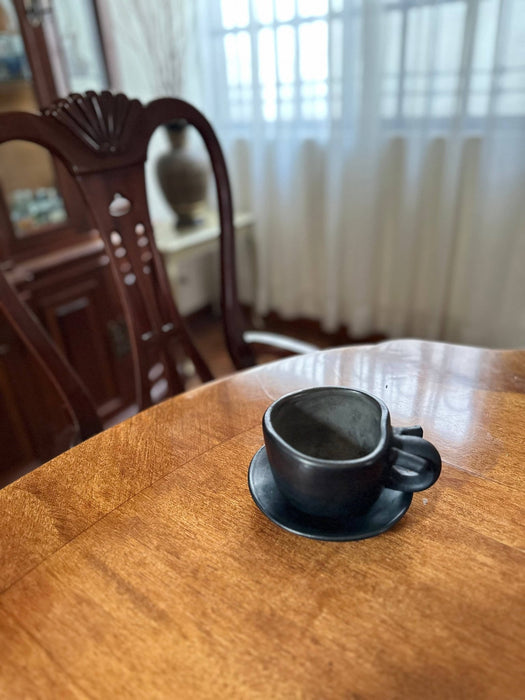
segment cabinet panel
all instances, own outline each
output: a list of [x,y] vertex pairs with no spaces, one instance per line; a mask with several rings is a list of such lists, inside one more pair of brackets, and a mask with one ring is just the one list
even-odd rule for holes
[[0,486],[6,472],[24,465],[35,465],[48,459],[72,445],[76,432],[68,413],[53,385],[17,336],[7,324],[4,318],[0,318]]
[[106,325],[108,321],[105,303],[103,271],[97,270],[77,281],[73,285],[56,289],[52,288],[33,302],[55,342],[76,369],[90,391],[98,406],[103,406],[106,402],[114,399],[118,391],[112,370],[112,359],[106,331]]
[[[25,291],[28,295],[28,301],[54,340],[79,374],[92,394],[102,417],[108,417],[131,403],[134,395],[133,388],[130,350],[122,314],[106,255],[100,254],[70,262],[66,265],[57,265],[26,285]],[[123,330],[120,337],[116,340],[115,327]]]

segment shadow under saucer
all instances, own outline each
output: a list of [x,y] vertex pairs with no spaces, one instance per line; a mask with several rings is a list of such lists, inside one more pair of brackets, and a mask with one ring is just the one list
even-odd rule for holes
[[314,539],[333,541],[346,541],[363,539],[375,536],[388,530],[401,519],[410,506],[414,494],[384,488],[379,497],[365,514],[357,517],[323,518],[312,516],[293,507],[280,492],[276,484],[268,460],[264,445],[258,451],[253,458],[249,467],[248,480],[251,495],[257,506],[269,519],[282,528],[292,533]]

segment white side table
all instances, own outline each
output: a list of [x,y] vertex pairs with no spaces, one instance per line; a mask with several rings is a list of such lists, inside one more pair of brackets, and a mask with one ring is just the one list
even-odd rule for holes
[[[192,228],[176,229],[172,221],[161,221],[153,222],[154,233],[158,249],[162,253],[174,295],[181,314],[189,314],[211,302],[215,310],[219,310],[220,300],[219,267],[216,255],[219,249],[219,239],[220,231],[217,212],[209,211],[202,223]],[[244,246],[238,245],[237,265],[238,281],[241,298],[254,298],[255,285],[256,255],[253,227],[254,222],[253,215],[248,212],[241,212],[234,215],[234,224],[237,243],[245,242]],[[209,260],[214,253],[215,260]]]

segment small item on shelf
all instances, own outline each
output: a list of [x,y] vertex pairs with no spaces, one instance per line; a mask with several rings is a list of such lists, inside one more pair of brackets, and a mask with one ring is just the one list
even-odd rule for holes
[[9,200],[11,220],[18,234],[26,234],[41,226],[59,223],[65,220],[67,216],[62,198],[54,187],[43,187],[33,190],[27,188],[16,190],[10,194]]
[[25,80],[30,78],[30,72],[21,36],[15,33],[2,33],[0,35],[0,81]]

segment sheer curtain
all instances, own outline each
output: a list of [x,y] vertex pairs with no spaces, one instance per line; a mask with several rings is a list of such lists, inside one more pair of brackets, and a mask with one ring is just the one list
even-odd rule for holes
[[262,314],[272,309],[289,318],[300,316],[319,319],[328,331],[343,324],[356,336],[380,330],[392,336],[416,336],[499,347],[525,345],[525,4],[524,0],[273,0],[201,0],[196,17],[202,52],[200,69],[205,78],[202,105],[219,131],[234,181],[235,206],[254,211],[258,246],[258,284],[256,306]]

